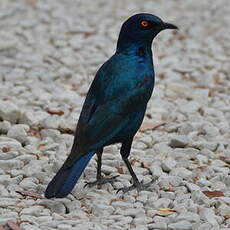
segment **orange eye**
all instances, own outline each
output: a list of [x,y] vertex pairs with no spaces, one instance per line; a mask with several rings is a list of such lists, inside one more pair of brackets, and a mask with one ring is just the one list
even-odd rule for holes
[[142,21],[141,22],[141,26],[146,28],[147,27],[149,26],[149,22],[144,20]]

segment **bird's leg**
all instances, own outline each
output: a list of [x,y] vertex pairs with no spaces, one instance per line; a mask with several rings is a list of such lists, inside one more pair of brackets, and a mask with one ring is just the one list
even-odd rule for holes
[[130,143],[127,144],[129,145],[125,145],[123,144],[121,148],[121,152],[122,158],[126,165],[131,175],[133,180],[133,184],[132,185],[128,187],[124,187],[117,190],[117,193],[121,191],[125,192],[124,193],[132,190],[137,189],[138,192],[142,190],[149,190],[149,188],[148,188],[154,181],[153,179],[151,182],[144,184],[143,182],[139,182],[139,181],[134,171],[133,170],[131,165],[128,159],[128,158],[130,151],[132,142]]
[[101,173],[102,161],[102,157],[103,149],[97,152],[97,175],[96,176],[97,180],[100,180],[102,177]]
[[118,175],[110,178],[106,178],[101,175],[102,158],[103,149],[102,149],[96,153],[97,155],[97,171],[96,180],[97,181],[89,182],[85,185],[85,187],[87,186],[92,187],[96,185],[101,185],[107,183],[111,183],[111,184],[115,182],[117,177],[120,175]]

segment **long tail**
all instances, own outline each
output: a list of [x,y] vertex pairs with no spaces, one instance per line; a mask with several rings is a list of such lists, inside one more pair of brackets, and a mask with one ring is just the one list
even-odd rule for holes
[[71,192],[90,160],[93,156],[95,152],[91,152],[85,155],[84,155],[74,163],[72,167],[67,168],[62,166],[47,187],[45,193],[45,197],[48,198],[56,197],[57,198],[62,198],[66,196]]

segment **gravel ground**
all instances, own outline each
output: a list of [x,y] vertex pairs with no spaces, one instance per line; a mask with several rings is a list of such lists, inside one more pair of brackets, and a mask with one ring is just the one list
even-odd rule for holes
[[[123,0],[110,1],[102,0],[93,1],[87,0],[1,0],[0,5],[0,195],[0,226],[10,220],[26,230],[77,229],[92,230],[122,230],[126,229],[149,230],[159,229],[178,230],[207,230],[230,229],[230,79],[228,74],[230,70],[229,54],[230,50],[230,7],[229,0],[192,0],[153,1]],[[156,72],[156,86],[145,119],[148,128],[161,121],[166,124],[154,130],[146,130],[137,134],[132,150],[130,159],[138,177],[146,182],[150,181],[154,176],[156,180],[149,191],[122,193],[116,194],[116,189],[131,183],[131,178],[120,157],[118,145],[107,147],[103,156],[103,171],[108,176],[120,175],[117,183],[104,185],[100,188],[84,188],[85,182],[94,180],[96,173],[96,161],[94,157],[75,189],[67,198],[50,200],[22,195],[15,191],[32,191],[42,194],[50,180],[66,158],[73,141],[73,134],[85,95],[95,72],[104,61],[113,54],[121,24],[128,16],[139,12],[147,12],[155,14],[181,27],[179,32],[168,31],[162,32],[154,42],[154,60]]]

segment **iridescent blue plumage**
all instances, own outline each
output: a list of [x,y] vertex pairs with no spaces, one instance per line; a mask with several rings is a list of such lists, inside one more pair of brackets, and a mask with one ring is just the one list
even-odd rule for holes
[[45,195],[47,198],[56,197],[64,197],[72,190],[79,177],[94,153],[97,153],[99,159],[97,179],[103,181],[100,170],[103,147],[115,143],[122,143],[121,154],[134,180],[134,187],[140,187],[140,183],[132,170],[127,158],[128,158],[133,138],[142,123],[146,109],[147,104],[152,94],[154,83],[154,70],[153,66],[151,46],[153,38],[161,31],[167,28],[177,28],[171,24],[165,23],[159,18],[150,14],[137,14],[128,19],[123,25],[121,29],[115,54],[106,62],[102,66],[98,71],[92,83],[87,95],[78,123],[73,146],[70,154],[62,167],[47,188]]

